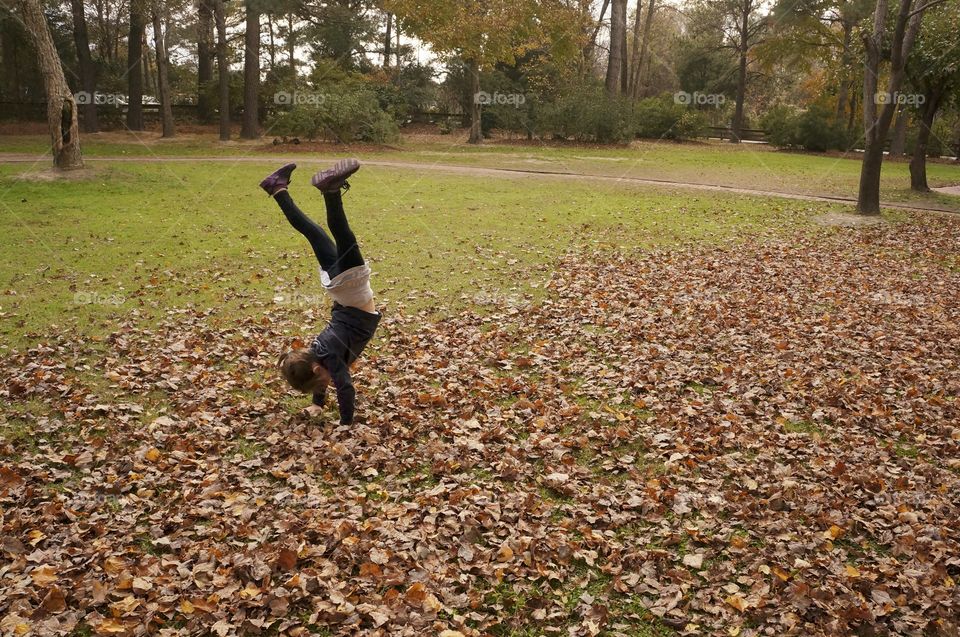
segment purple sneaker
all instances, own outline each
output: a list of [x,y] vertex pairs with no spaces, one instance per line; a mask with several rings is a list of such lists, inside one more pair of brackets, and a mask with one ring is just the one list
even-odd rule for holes
[[349,189],[349,185],[346,180],[360,169],[360,162],[356,159],[351,159],[340,160],[331,168],[317,172],[311,179],[311,183],[322,192],[327,193],[338,192],[341,188],[345,189]]
[[289,163],[277,170],[260,182],[260,187],[266,191],[268,195],[272,196],[278,191],[282,189],[287,188],[291,180],[291,174],[296,167],[296,163]]

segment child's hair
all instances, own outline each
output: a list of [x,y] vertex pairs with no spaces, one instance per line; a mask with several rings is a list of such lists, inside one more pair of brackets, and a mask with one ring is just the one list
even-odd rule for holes
[[302,348],[287,352],[278,359],[278,366],[282,375],[292,388],[301,392],[307,392],[313,384],[317,376],[312,366],[319,361],[309,348]]

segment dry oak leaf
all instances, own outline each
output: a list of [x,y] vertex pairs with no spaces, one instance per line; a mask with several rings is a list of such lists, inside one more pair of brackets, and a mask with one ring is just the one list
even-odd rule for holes
[[52,566],[44,565],[33,570],[30,574],[34,584],[41,587],[45,587],[58,580],[57,572]]

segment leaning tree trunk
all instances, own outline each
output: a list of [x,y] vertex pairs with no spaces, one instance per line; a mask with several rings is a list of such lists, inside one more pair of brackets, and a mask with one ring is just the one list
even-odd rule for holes
[[152,15],[157,69],[158,89],[161,111],[162,137],[167,138],[175,137],[175,132],[168,73],[168,55],[166,43],[166,36],[160,16],[161,7],[159,2],[155,2]]
[[39,0],[19,0],[24,24],[32,40],[37,56],[37,60],[43,79],[47,102],[47,119],[51,137],[54,166],[64,170],[82,168],[83,163],[79,140],[79,132],[77,106],[66,80],[60,60],[40,4]]
[[938,88],[932,91],[928,91],[923,109],[916,143],[910,165],[911,189],[920,192],[929,192],[930,190],[927,180],[926,161],[929,142],[933,124],[942,101],[942,90]]
[[99,128],[95,95],[96,91],[96,78],[95,69],[90,52],[88,32],[83,2],[82,0],[71,0],[74,39],[77,52],[82,90],[86,95],[86,100],[83,106],[83,129],[85,133],[97,133]]
[[647,54],[650,37],[650,33],[654,15],[655,0],[648,0],[647,11],[646,17],[644,23],[643,33],[639,56],[636,66],[636,78],[632,95],[633,99],[638,99],[641,95],[641,90],[643,78],[643,67],[647,59]]
[[128,84],[127,129],[138,131],[143,130],[143,111],[142,107],[143,85],[142,59],[143,55],[142,39],[145,25],[143,11],[142,0],[130,0],[127,70]]
[[213,78],[213,57],[214,53],[213,34],[213,9],[210,0],[198,0],[198,25],[197,48],[198,54],[197,105],[198,117],[201,122],[211,122],[213,107],[211,102],[209,89]]
[[217,49],[216,53],[217,59],[219,91],[219,119],[220,141],[228,141],[230,137],[230,99],[229,70],[227,60],[227,43],[224,0],[213,0],[217,34]]
[[480,79],[479,64],[472,60],[467,62],[467,68],[470,75],[471,86],[470,105],[470,132],[468,143],[473,144],[480,144],[482,140],[481,113],[481,106],[479,98],[480,90]]
[[254,6],[254,0],[246,0],[246,20],[244,66],[244,105],[242,125],[240,136],[245,139],[255,139],[259,137],[259,123],[258,110],[260,67],[259,61],[260,47],[260,14]]
[[594,52],[596,48],[596,42],[600,31],[603,24],[603,20],[611,0],[603,0],[600,13],[591,35],[587,40],[582,50],[583,62],[584,62],[582,72],[591,74],[594,67]]

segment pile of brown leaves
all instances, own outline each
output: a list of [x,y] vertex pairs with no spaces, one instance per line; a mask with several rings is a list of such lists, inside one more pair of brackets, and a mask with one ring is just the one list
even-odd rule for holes
[[542,302],[485,315],[465,312],[436,324],[388,312],[378,343],[357,372],[361,423],[351,428],[337,427],[335,410],[320,424],[296,415],[272,367],[290,326],[323,320],[323,311],[292,312],[262,303],[262,317],[222,326],[203,313],[175,311],[156,329],[129,323],[101,343],[65,334],[2,361],[0,422],[10,434],[0,450],[0,631],[4,634],[326,634],[527,634],[956,635],[960,608],[960,277],[957,258],[960,230],[954,222],[927,218],[921,223],[830,231],[783,241],[562,260]]

